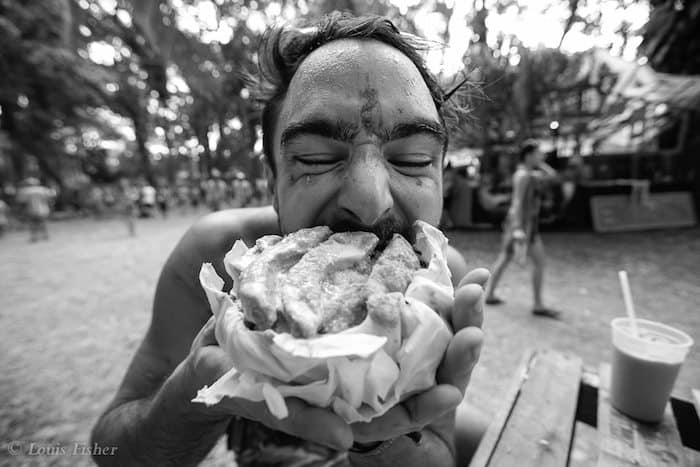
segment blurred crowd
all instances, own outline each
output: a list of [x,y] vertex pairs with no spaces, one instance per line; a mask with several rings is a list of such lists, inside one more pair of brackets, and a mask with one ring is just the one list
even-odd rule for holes
[[140,218],[166,217],[173,212],[182,215],[236,208],[266,205],[270,203],[266,179],[250,180],[242,173],[224,176],[215,168],[208,178],[197,179],[182,177],[171,183],[161,177],[152,184],[143,177],[133,178],[122,177],[110,183],[91,183],[79,189],[61,190],[57,187],[43,185],[39,178],[29,177],[14,186],[5,186],[0,195],[0,236],[9,230],[28,229],[30,233],[30,241],[47,240],[48,236],[47,222],[52,219],[91,217],[98,219],[121,217],[127,220],[130,233],[134,234],[134,220]]
[[[260,178],[251,180],[241,171],[222,173],[213,168],[209,177],[199,178],[183,174],[172,180],[159,176],[151,183],[144,177],[119,177],[110,182],[88,182],[77,187],[62,189],[52,185],[44,186],[38,178],[30,177],[13,186],[6,185],[0,193],[0,235],[8,230],[29,229],[32,242],[47,238],[46,221],[80,217],[91,217],[98,219],[121,217],[127,220],[130,232],[134,234],[134,220],[141,218],[165,218],[172,213],[183,215],[210,212],[225,209],[267,205],[271,203],[266,179]],[[481,167],[478,160],[467,165],[446,163],[443,186],[444,206],[442,228],[458,228],[484,223],[500,226],[511,200],[512,187],[510,181],[514,166],[513,154],[503,153],[492,159],[491,167]],[[560,219],[572,200],[578,183],[589,178],[578,158],[571,158],[566,165],[556,164],[559,176],[543,192],[542,202],[543,222],[547,224]]]

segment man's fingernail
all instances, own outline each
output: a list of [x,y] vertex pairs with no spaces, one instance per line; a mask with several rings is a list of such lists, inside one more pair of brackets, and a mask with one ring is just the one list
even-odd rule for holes
[[352,445],[352,443],[347,443],[341,440],[336,440],[333,447],[335,450],[342,451],[347,451]]
[[445,412],[451,410],[455,408],[462,402],[463,396],[459,389],[455,386],[454,391],[450,391],[447,401],[449,405],[445,410]]
[[353,438],[351,434],[346,435],[348,436],[338,435],[334,436],[331,441],[335,449],[342,451],[348,450],[352,446],[353,442]]
[[471,353],[472,367],[477,363],[480,357],[481,349],[481,345],[480,345],[473,349]]
[[331,449],[340,451],[344,450],[344,449],[340,440],[333,438],[325,440],[317,440],[318,443],[327,447]]

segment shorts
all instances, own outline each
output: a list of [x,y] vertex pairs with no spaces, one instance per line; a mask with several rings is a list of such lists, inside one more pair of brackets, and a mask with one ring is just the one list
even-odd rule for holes
[[[513,253],[515,241],[513,237],[513,234],[516,229],[512,226],[510,221],[506,219],[503,224],[503,230],[502,247],[506,252]],[[527,238],[526,239],[528,245],[531,245],[537,242],[540,238],[538,222],[534,220],[531,224],[531,228],[529,232],[526,231]]]

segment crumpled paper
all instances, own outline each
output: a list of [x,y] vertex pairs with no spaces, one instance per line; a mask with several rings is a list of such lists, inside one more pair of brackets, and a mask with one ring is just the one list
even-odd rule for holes
[[[404,295],[399,293],[386,294],[381,300],[391,300],[399,310],[400,322],[391,326],[374,320],[370,309],[363,323],[338,333],[303,339],[271,330],[255,331],[245,327],[242,310],[234,292],[222,292],[224,282],[209,262],[202,265],[199,278],[215,317],[215,334],[220,347],[231,357],[234,367],[214,383],[199,390],[193,401],[213,406],[226,397],[264,401],[272,414],[281,420],[288,415],[285,397],[296,397],[316,406],[330,408],[347,422],[366,422],[381,415],[410,395],[427,389],[435,384],[435,373],[452,335],[443,318],[451,309],[454,294],[446,259],[447,240],[439,230],[422,221],[414,223],[416,242],[414,246],[427,268],[417,270]],[[241,258],[249,248],[239,239],[224,258],[226,270],[236,283]]]

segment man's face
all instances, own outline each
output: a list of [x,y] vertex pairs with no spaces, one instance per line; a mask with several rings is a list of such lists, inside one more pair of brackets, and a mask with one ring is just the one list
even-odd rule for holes
[[282,232],[287,233],[306,227],[328,225],[334,230],[372,230],[385,240],[395,231],[410,237],[411,225],[417,218],[437,226],[442,208],[442,150],[445,133],[427,86],[413,63],[396,49],[376,41],[338,40],[318,48],[304,60],[291,82],[276,125],[273,156],[277,164],[276,178],[273,182],[275,204]]

